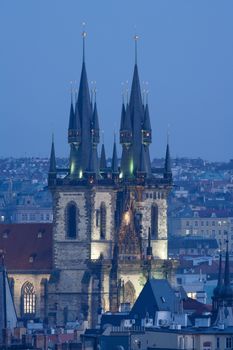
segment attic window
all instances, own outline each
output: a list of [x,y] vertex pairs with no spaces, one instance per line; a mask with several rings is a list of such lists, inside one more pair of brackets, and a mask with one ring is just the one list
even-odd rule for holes
[[164,297],[161,297],[162,302],[165,303],[166,301]]
[[45,229],[41,229],[39,230],[38,231],[37,237],[39,238],[42,238],[45,231]]
[[34,254],[30,255],[29,259],[29,263],[33,263],[35,261],[36,255],[37,254]]
[[5,230],[3,233],[3,238],[8,238],[9,234],[9,230]]

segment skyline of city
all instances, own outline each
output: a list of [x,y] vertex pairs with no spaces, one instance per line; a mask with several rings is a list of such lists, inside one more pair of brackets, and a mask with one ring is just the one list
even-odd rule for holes
[[[105,131],[105,142],[108,156],[111,156],[114,130],[119,130],[122,87],[122,82],[128,80],[130,89],[134,58],[133,36],[137,32],[139,36],[138,51],[139,74],[141,81],[149,81],[149,103],[153,135],[151,150],[152,157],[159,158],[164,156],[165,151],[167,127],[170,123],[171,153],[173,157],[199,157],[209,160],[220,160],[227,161],[232,158],[231,151],[232,108],[231,104],[233,73],[232,67],[233,49],[231,42],[232,25],[230,16],[232,5],[229,0],[220,5],[215,0],[211,6],[200,4],[177,2],[168,6],[168,2],[148,2],[148,6],[141,6],[130,1],[125,4],[122,12],[120,4],[111,6],[104,1],[105,11],[100,11],[95,3],[90,9],[89,2],[80,6],[71,0],[70,7],[63,6],[61,2],[47,4],[43,2],[32,5],[27,1],[16,3],[3,1],[1,13],[2,41],[3,53],[0,59],[0,63],[5,67],[2,79],[2,100],[0,104],[0,112],[3,117],[1,144],[1,157],[10,156],[49,156],[52,131],[55,135],[56,155],[61,156],[68,156],[68,146],[65,134],[68,124],[70,97],[70,80],[79,80],[81,61],[82,37],[82,21],[86,20],[87,42],[86,49],[87,71],[89,83],[93,80],[97,80],[97,100],[101,129]],[[10,144],[7,130],[11,130],[11,137],[16,141]],[[121,26],[117,26],[117,15],[121,15]],[[127,14],[130,6],[133,15],[129,19]],[[118,154],[122,150],[118,143]],[[52,17],[54,26],[49,25]],[[11,21],[5,21],[10,15]],[[35,134],[38,139],[35,143]]]

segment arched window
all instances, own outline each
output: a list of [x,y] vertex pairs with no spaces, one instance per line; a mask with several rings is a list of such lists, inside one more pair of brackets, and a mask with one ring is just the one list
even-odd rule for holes
[[33,284],[29,282],[25,282],[23,286],[22,287],[21,293],[22,299],[22,314],[25,316],[34,316],[36,312],[36,297],[35,290]]
[[75,239],[77,235],[77,218],[78,210],[75,203],[72,202],[67,205],[67,219],[66,217],[67,225],[67,237],[71,239]]
[[106,206],[104,202],[101,202],[100,209],[100,237],[101,239],[105,239],[106,237]]
[[154,203],[151,207],[151,235],[152,239],[158,239],[158,206],[155,204]]

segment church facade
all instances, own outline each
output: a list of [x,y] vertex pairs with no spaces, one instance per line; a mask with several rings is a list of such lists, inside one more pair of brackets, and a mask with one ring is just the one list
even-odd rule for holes
[[144,103],[141,92],[137,61],[135,64],[129,101],[122,103],[120,127],[120,142],[122,149],[121,159],[118,161],[116,142],[114,138],[111,166],[107,164],[104,144],[102,144],[100,158],[97,151],[100,140],[99,120],[96,100],[91,97],[88,84],[85,59],[83,55],[81,74],[78,96],[71,100],[68,133],[68,142],[70,146],[70,163],[65,176],[61,177],[56,166],[54,141],[52,143],[48,183],[53,199],[53,271],[48,284],[48,322],[61,325],[69,321],[88,321],[89,327],[97,324],[98,316],[102,311],[118,311],[122,303],[133,304],[140,292],[148,276],[152,275],[158,278],[171,277],[172,265],[167,256],[167,198],[172,186],[172,178],[169,149],[167,144],[164,168],[156,172],[151,166],[149,147],[152,141],[152,134],[148,103]]

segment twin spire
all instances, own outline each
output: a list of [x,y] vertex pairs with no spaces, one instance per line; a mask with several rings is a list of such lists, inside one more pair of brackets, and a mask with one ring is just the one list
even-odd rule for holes
[[229,257],[229,248],[228,246],[229,244],[227,239],[226,244],[225,264],[224,273],[223,273],[222,269],[222,256],[221,245],[220,248],[219,265],[218,278],[218,282],[216,287],[214,290],[214,298],[225,300],[223,299],[231,299],[233,306],[233,288],[231,287],[230,278]]
[[[81,74],[78,94],[74,100],[71,92],[71,100],[68,133],[68,142],[70,145],[70,162],[69,177],[72,179],[81,179],[86,176],[92,176],[96,178],[105,178],[108,171],[104,144],[102,145],[100,159],[97,151],[100,140],[100,132],[96,98],[93,105],[90,93],[87,76],[85,60],[85,49],[86,33],[84,29],[82,34],[83,40],[83,56]],[[143,103],[137,64],[137,46],[138,36],[135,34],[135,62],[129,102],[122,104],[120,131],[120,142],[122,145],[122,154],[120,167],[121,171],[119,174],[119,170],[116,145],[116,138],[114,137],[111,171],[114,177],[118,175],[123,179],[139,177],[150,178],[152,175],[149,148],[152,138],[152,134],[148,103]],[[171,181],[171,171],[169,145],[167,146],[164,174],[164,179]],[[54,146],[54,141],[52,143],[49,174],[56,174],[56,166]]]

